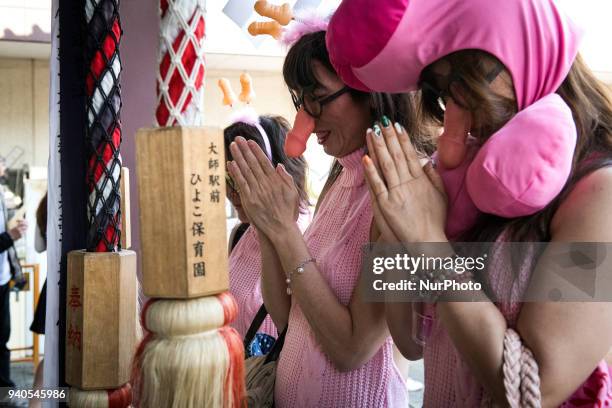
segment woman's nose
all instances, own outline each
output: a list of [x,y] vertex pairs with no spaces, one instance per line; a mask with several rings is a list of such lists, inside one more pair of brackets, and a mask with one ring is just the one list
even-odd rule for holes
[[444,129],[442,134],[438,139],[438,153],[441,164],[445,167],[449,169],[455,168],[461,164],[466,154],[466,145],[467,137],[471,127],[471,114],[466,110],[461,108],[451,99],[449,99],[444,115]]

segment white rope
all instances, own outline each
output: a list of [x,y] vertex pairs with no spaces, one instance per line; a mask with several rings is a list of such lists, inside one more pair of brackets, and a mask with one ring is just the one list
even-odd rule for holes
[[[169,117],[167,123],[159,123],[157,116],[155,120],[157,126],[173,125],[188,126],[201,126],[203,122],[203,112],[204,90],[203,81],[200,87],[196,89],[196,78],[200,69],[205,69],[204,52],[204,37],[198,38],[195,34],[199,21],[205,18],[205,0],[168,0],[168,8],[160,21],[160,37],[158,59],[158,68],[167,54],[171,63],[166,74],[163,78],[159,67],[157,71],[158,94],[157,99],[157,106],[165,105],[169,112]],[[179,74],[184,85],[179,99],[174,104],[169,95],[170,82],[175,73]],[[197,58],[190,72],[187,72],[183,64],[182,57],[189,45],[193,46]],[[172,48],[174,43],[183,32],[184,35],[176,51]],[[187,99],[191,95],[191,99],[187,105]]]

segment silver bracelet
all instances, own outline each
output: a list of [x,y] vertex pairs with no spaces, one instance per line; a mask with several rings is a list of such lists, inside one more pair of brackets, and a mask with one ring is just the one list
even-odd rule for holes
[[291,280],[294,273],[302,274],[304,271],[304,266],[311,262],[313,263],[317,262],[315,258],[310,258],[300,263],[297,267],[288,272],[286,279],[287,289],[287,295],[291,295],[292,294],[291,285]]

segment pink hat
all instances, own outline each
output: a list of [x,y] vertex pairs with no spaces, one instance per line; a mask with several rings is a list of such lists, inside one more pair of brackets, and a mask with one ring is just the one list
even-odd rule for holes
[[583,32],[550,0],[344,0],[330,22],[327,34],[327,45],[332,63],[344,82],[352,87],[366,91],[403,92],[416,90],[421,71],[431,63],[453,52],[468,49],[479,49],[494,55],[507,67],[513,78],[519,111],[546,95],[555,92],[567,75],[576,56]]

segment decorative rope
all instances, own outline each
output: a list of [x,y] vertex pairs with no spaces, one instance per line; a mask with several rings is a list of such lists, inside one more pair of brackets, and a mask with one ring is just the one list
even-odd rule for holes
[[205,0],[160,0],[160,9],[161,15],[159,52],[158,56],[157,91],[156,125],[161,127],[168,126],[201,126],[203,122],[203,88],[205,72],[204,56],[205,16]]
[[93,408],[97,407],[104,408],[124,408],[132,406],[132,391],[130,383],[127,383],[117,389],[111,390],[94,390],[84,391],[77,388],[72,388],[69,393],[68,402],[68,406],[77,408],[84,407]]
[[541,407],[541,396],[540,385],[539,368],[531,351],[523,345],[522,347],[521,362],[521,407]]
[[[120,147],[122,136],[120,117],[121,102],[120,87],[121,60],[119,50],[122,33],[121,23],[119,14],[120,0],[85,0],[84,12],[86,27],[85,61],[87,68],[86,83],[87,123],[86,134],[88,162],[86,176],[89,196],[87,208],[88,228],[86,244],[88,252],[112,252],[120,250],[121,219],[120,206],[120,182],[121,164]],[[129,383],[117,389],[104,392],[73,389],[74,404],[76,406],[107,406],[111,408],[126,408],[131,405],[132,395],[131,387]]]
[[541,408],[540,380],[537,363],[531,351],[523,345],[518,333],[512,329],[508,328],[505,335],[504,341],[503,362],[504,384],[506,392],[506,397],[511,408]]
[[117,389],[113,390],[107,390],[108,398],[108,408],[119,408],[130,407],[132,402],[132,389],[130,383],[126,383],[121,387]]
[[114,252],[120,247],[120,174],[121,166],[120,145],[122,136],[120,118],[121,101],[119,84],[121,69],[119,49],[122,31],[119,13],[119,0],[85,0],[86,38],[86,55],[85,59],[88,69],[86,80],[87,106],[87,127],[86,132],[88,161],[87,172],[87,181],[89,196],[87,213],[88,219],[87,250],[95,252]]
[[[159,401],[162,397],[167,399],[160,402],[160,406],[185,406],[184,401],[191,401],[190,406],[213,406],[223,408],[243,408],[245,399],[244,378],[244,349],[241,337],[229,324],[237,317],[238,307],[234,298],[228,291],[216,295],[192,299],[150,299],[144,306],[141,313],[141,322],[146,335],[138,346],[132,365],[132,377],[131,382],[134,388],[134,407],[151,407],[151,401]],[[177,382],[176,378],[186,375],[191,380],[186,383]],[[165,363],[171,357],[172,364]],[[223,403],[211,404],[214,401]]]
[[504,347],[503,356],[503,364],[504,384],[506,392],[506,398],[511,408],[518,408],[520,403],[520,383],[521,379],[520,375],[521,367],[521,348],[522,344],[519,335],[513,330],[509,328],[506,332],[503,343]]

